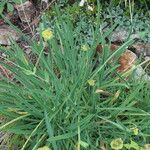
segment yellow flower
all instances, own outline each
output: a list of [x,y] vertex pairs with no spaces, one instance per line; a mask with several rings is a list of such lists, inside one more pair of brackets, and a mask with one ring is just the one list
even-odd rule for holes
[[43,37],[45,41],[49,40],[53,38],[53,32],[49,29],[47,29],[42,32],[42,37]]
[[43,146],[45,147],[38,148],[38,150],[52,150],[47,146]]
[[81,48],[82,51],[88,51],[89,50],[89,46],[87,45],[82,45]]
[[130,128],[130,129],[133,133],[134,135],[138,135],[139,131],[139,129],[135,127],[134,128]]
[[112,149],[118,150],[123,148],[123,142],[121,138],[117,138],[117,139],[112,140],[111,144],[110,144]]
[[150,144],[145,144],[145,150],[150,150]]
[[90,79],[87,81],[90,86],[94,86],[96,81],[97,80]]

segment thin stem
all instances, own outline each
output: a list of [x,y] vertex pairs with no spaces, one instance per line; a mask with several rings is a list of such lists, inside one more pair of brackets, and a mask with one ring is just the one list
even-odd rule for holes
[[32,132],[28,138],[25,143],[21,149],[22,150],[24,150],[27,144],[36,131],[43,122],[44,120],[43,118],[40,122]]
[[78,139],[77,150],[80,150],[80,143],[81,139],[80,134],[80,126],[79,125],[80,119],[78,115]]
[[25,19],[30,29],[32,36],[34,36],[34,33],[28,20],[23,6],[23,1],[21,0],[20,1],[22,5],[23,15],[24,13]]

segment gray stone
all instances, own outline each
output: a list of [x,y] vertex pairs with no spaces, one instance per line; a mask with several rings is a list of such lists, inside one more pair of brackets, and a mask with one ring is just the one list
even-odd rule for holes
[[18,33],[9,26],[7,25],[2,25],[0,28],[0,44],[3,45],[11,45],[10,38],[13,40],[18,41],[19,40],[19,36]]

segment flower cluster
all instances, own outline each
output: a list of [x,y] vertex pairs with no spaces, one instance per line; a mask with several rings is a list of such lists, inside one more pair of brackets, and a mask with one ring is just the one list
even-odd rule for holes
[[47,29],[42,32],[42,37],[43,37],[45,41],[49,40],[53,38],[53,32],[49,29]]
[[87,81],[90,86],[94,86],[96,81],[97,80],[90,79]]
[[139,131],[140,130],[136,127],[132,128],[129,129],[133,132],[134,135],[138,135]]
[[146,150],[150,150],[150,144],[145,144],[145,148]]
[[111,144],[110,144],[112,149],[117,150],[119,150],[123,148],[123,142],[121,138],[117,138],[117,139],[112,140]]
[[82,45],[81,48],[82,51],[88,51],[89,50],[89,46],[87,45]]
[[38,148],[38,150],[52,150],[47,146],[43,146],[45,147]]

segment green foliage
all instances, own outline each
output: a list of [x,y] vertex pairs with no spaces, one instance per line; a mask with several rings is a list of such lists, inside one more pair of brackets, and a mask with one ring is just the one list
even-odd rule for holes
[[108,10],[110,11],[103,12],[103,18],[104,18],[109,21],[110,20],[112,20],[112,22],[119,24],[118,29],[119,30],[125,29],[123,30],[128,31],[132,30],[132,33],[136,33],[137,34],[141,32],[144,32],[145,34],[142,39],[146,43],[150,41],[150,36],[149,32],[150,28],[150,22],[148,18],[150,17],[148,12],[146,13],[142,12],[144,11],[140,9],[138,10],[134,10],[132,17],[132,19],[131,21],[130,15],[127,11],[123,9],[119,6],[115,7],[112,8]]
[[6,7],[8,12],[13,12],[14,11],[14,7],[13,4],[19,4],[24,2],[27,0],[3,0],[5,1],[0,1],[0,15],[2,13],[6,5]]
[[[109,4],[101,2],[100,4],[100,8],[99,15],[102,22],[101,21],[102,28],[109,24],[113,23],[117,23],[118,25],[118,29],[116,30],[123,30],[131,32],[133,34],[137,34],[137,36],[140,32],[144,32],[145,34],[141,40],[145,42],[146,43],[150,41],[150,36],[149,32],[150,28],[149,24],[149,19],[148,19],[150,16],[149,11],[145,11],[148,10],[144,4],[144,8],[139,6],[138,6],[136,2],[126,6],[125,5],[124,3],[116,6]],[[93,11],[88,10],[87,3],[82,7],[79,6],[79,1],[75,2],[70,5],[66,4],[70,2],[62,3],[58,2],[61,14],[64,19],[69,17],[76,26],[80,20],[80,24],[82,21],[82,28],[84,28],[84,33],[88,34],[90,32],[89,29],[89,23],[90,25],[94,25],[96,24],[96,20],[95,19],[97,14],[96,10],[98,5],[97,5],[96,1],[88,1],[88,5],[90,5],[93,9]],[[54,9],[49,10],[51,11],[47,11],[46,16],[51,20],[56,19],[57,15]],[[130,9],[131,6],[131,11]]]
[[[67,18],[69,17],[72,21],[74,23],[78,22],[80,20],[84,20],[82,19],[86,20],[85,23],[88,20],[92,21],[90,22],[94,21],[95,23],[95,16],[97,7],[95,5],[95,9],[93,6],[94,10],[93,11],[89,11],[87,8],[87,6],[83,7],[81,7],[79,6],[79,2],[76,2],[71,5],[63,5],[60,3],[58,3],[58,5],[60,9],[61,15],[62,13],[63,18]],[[51,9],[53,10],[47,11],[46,16],[47,14],[47,17],[51,18],[51,19],[56,17],[57,15],[55,11],[55,9]]]
[[[102,141],[108,145],[110,145],[111,140],[118,137],[123,139],[123,141],[130,141],[130,138],[137,139],[140,145],[144,144],[149,140],[150,132],[148,128],[150,124],[149,117],[150,110],[149,106],[150,94],[148,91],[150,84],[143,81],[138,81],[134,82],[131,77],[127,80],[123,77],[124,75],[116,72],[117,65],[117,59],[132,41],[130,40],[125,43],[115,52],[111,54],[109,47],[105,46],[106,43],[105,38],[111,34],[115,26],[112,27],[104,33],[99,33],[100,22],[99,21],[99,16],[95,26],[92,25],[89,27],[90,35],[85,36],[81,20],[75,28],[70,19],[62,18],[56,7],[57,17],[51,28],[53,32],[53,38],[48,41],[44,41],[41,35],[39,43],[26,38],[32,50],[33,55],[37,58],[36,63],[29,59],[19,45],[13,41],[11,49],[1,46],[0,50],[5,53],[6,57],[0,63],[13,73],[15,80],[11,80],[1,76],[0,85],[0,114],[7,118],[7,123],[1,125],[0,130],[6,131],[24,137],[23,141],[26,140],[22,146],[19,145],[18,149],[29,149],[36,150],[39,146],[48,145],[54,150],[62,150],[73,149],[76,147],[87,147],[87,149],[95,149],[99,150],[99,143]],[[104,50],[101,55],[95,56],[95,47],[100,43],[104,46]],[[135,137],[129,129],[135,126],[139,128],[140,133]],[[50,28],[45,21],[39,27],[40,36],[44,29]],[[111,93],[108,95],[94,92],[98,89]],[[87,51],[82,51],[81,46],[88,45]],[[88,80],[95,80],[95,84],[89,85]],[[109,63],[114,57],[114,60],[111,64]],[[116,97],[116,93],[120,94]]]

